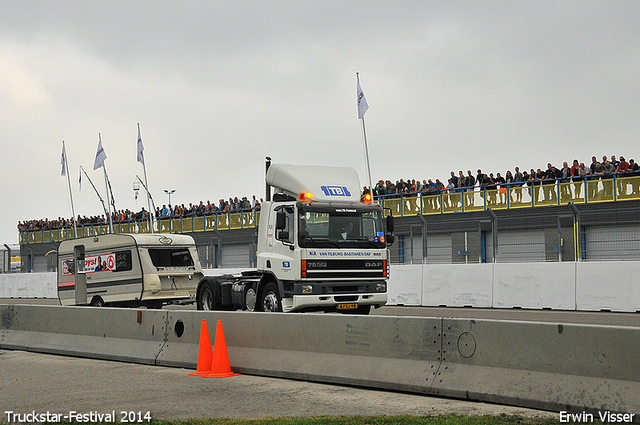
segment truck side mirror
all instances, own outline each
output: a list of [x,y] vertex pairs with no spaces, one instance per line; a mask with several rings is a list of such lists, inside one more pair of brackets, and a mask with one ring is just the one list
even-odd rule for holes
[[276,230],[281,230],[286,228],[286,216],[284,210],[278,210],[276,214]]
[[391,233],[394,231],[394,218],[392,215],[388,215],[390,216],[387,216],[387,230],[390,234]]
[[393,245],[393,244],[395,241],[395,236],[392,234],[388,234],[386,237],[386,242],[388,246]]

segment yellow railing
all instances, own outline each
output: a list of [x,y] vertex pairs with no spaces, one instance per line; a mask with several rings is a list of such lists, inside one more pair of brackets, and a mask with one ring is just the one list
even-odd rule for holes
[[[450,192],[431,195],[421,194],[404,194],[400,196],[385,196],[375,200],[383,206],[389,209],[394,216],[407,217],[422,215],[442,214],[504,209],[533,208],[542,206],[624,201],[640,199],[640,176],[603,179],[598,178],[567,182],[555,182],[551,184],[520,185],[512,184],[489,190],[483,188],[472,190],[460,189]],[[256,228],[259,220],[260,211],[249,211],[238,213],[223,213],[201,216],[159,219],[153,222],[154,232],[163,233],[180,233],[251,228]],[[21,244],[30,244],[56,242],[74,238],[73,228],[51,230],[37,230],[21,231],[19,239]],[[149,221],[139,221],[114,224],[114,231],[124,233],[149,233]],[[83,225],[78,228],[78,236],[91,236],[109,233],[109,226],[105,224]]]
[[553,182],[549,184],[508,184],[494,189],[478,188],[474,190],[464,189],[458,189],[433,195],[419,194],[388,195],[376,200],[395,215],[400,216],[408,216],[438,214],[473,211],[526,208],[555,205],[565,205],[571,203],[579,204],[601,202],[609,202],[640,199],[640,176],[599,179],[599,178],[565,182]]

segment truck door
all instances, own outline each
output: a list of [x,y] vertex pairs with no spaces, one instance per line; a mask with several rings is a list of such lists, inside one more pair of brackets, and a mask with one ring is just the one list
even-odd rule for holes
[[84,245],[76,245],[74,248],[74,264],[76,265],[75,270],[75,301],[76,305],[87,303],[87,289],[85,267],[84,269],[85,261],[85,249]]
[[295,266],[295,250],[294,219],[295,215],[293,206],[288,205],[276,208],[276,220],[272,259],[271,263],[272,269],[280,279],[293,279],[292,270]]

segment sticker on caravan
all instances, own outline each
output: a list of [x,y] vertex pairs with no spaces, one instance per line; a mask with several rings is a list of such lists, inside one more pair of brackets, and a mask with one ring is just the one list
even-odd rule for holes
[[[111,271],[115,269],[115,253],[109,253],[111,254],[106,254],[94,256],[86,256],[84,262],[84,273],[90,273],[107,271]],[[73,259],[64,259],[62,262],[62,275],[65,276],[73,275],[75,272]]]
[[109,254],[87,257],[85,257],[85,272],[87,273],[107,271],[112,271],[115,267],[115,256],[114,252]]
[[75,272],[75,267],[73,258],[70,258],[66,259],[62,259],[62,275],[66,276],[73,275]]
[[171,243],[173,242],[171,238],[163,235],[159,238],[159,242],[162,244],[167,245],[173,244]]

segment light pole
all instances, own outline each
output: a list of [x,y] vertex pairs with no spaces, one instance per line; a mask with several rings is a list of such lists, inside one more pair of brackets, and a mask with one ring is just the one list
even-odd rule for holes
[[166,190],[165,188],[164,192],[168,195],[168,204],[171,205],[171,196],[174,192],[175,194],[175,189],[170,190]]

